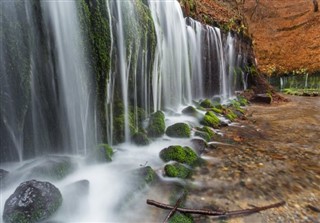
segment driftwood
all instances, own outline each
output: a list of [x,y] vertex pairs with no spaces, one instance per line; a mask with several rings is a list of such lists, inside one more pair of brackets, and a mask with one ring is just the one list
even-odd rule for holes
[[320,213],[320,209],[311,205],[307,205],[308,208],[315,212],[316,212]]
[[164,223],[167,223],[169,220],[174,214],[180,205],[183,200],[185,196],[185,194],[183,194],[176,203],[174,207],[171,210],[164,221]]
[[172,206],[148,199],[147,204],[155,206],[163,209],[170,210],[175,209],[175,211],[178,211],[182,213],[196,214],[205,215],[210,215],[214,219],[228,218],[249,215],[265,210],[282,206],[286,203],[284,201],[266,206],[250,208],[250,209],[239,210],[231,211],[210,210],[200,209],[180,208],[176,207],[178,205]]

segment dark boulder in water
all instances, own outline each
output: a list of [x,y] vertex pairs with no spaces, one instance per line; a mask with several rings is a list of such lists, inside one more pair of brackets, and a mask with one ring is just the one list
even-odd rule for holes
[[2,181],[9,173],[9,172],[3,169],[0,169],[0,181]]
[[48,182],[43,182],[34,180],[30,180],[22,183],[18,186],[14,193],[6,200],[4,208],[3,217],[4,222],[9,223],[32,223],[42,221],[47,219],[54,213],[55,213],[62,203],[62,196],[59,190],[55,186]]

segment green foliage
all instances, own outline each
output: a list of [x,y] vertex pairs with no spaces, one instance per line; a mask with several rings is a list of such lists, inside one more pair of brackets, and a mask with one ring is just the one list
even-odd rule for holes
[[160,153],[160,158],[164,161],[166,162],[171,161],[176,161],[182,163],[189,164],[187,165],[193,166],[198,165],[199,159],[199,158],[195,152],[189,147],[182,147],[178,145],[168,146],[170,147],[163,149]]
[[191,133],[191,130],[188,124],[184,123],[176,123],[176,124],[169,126],[166,130],[166,134],[171,137],[182,138],[189,138]]
[[171,177],[176,177],[184,179],[189,177],[191,175],[192,171],[191,169],[187,167],[182,164],[178,163],[173,163],[175,164],[167,164],[164,169],[166,176]]
[[215,112],[210,111],[206,113],[202,121],[201,120],[201,124],[214,128],[219,128],[221,124],[221,123],[219,119],[214,113]]
[[228,109],[226,111],[225,117],[231,121],[234,121],[237,117],[237,116],[232,110]]
[[147,132],[149,137],[158,137],[162,136],[165,132],[165,121],[164,119],[165,117],[163,113],[164,112],[158,111],[150,115],[149,123],[147,128]]

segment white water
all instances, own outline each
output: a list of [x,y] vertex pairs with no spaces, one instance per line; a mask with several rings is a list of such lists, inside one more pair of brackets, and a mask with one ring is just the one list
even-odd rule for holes
[[149,2],[152,15],[155,25],[158,42],[156,54],[156,60],[154,66],[153,80],[154,110],[158,110],[162,108],[171,109],[175,110],[180,104],[190,104],[192,98],[191,93],[191,75],[189,63],[188,44],[186,24],[182,14],[181,7],[177,1],[154,1],[150,0]]
[[68,129],[70,130],[65,132],[65,142],[70,141],[68,152],[74,154],[86,154],[89,148],[96,144],[91,136],[92,129],[88,130],[88,128],[93,125],[87,122],[92,122],[92,119],[90,110],[89,91],[89,82],[90,72],[85,65],[85,56],[80,44],[82,41],[77,18],[76,1],[67,1],[62,4],[58,1],[42,1],[41,3],[45,13],[47,25],[48,27],[51,23],[53,27],[57,55],[56,56],[56,63],[58,64],[59,84],[62,88],[60,91],[60,98],[64,99],[63,103],[61,103],[61,107],[66,109],[66,117],[63,117],[63,121]]

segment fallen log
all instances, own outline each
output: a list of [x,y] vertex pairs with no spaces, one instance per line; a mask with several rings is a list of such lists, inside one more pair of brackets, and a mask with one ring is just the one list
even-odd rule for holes
[[307,205],[308,208],[315,212],[316,212],[320,213],[320,209],[311,205]]
[[185,196],[185,194],[183,194],[176,203],[174,207],[169,213],[164,221],[164,223],[167,223],[169,220],[174,214],[180,205]]
[[171,210],[175,208],[176,208],[175,211],[178,211],[182,213],[197,214],[204,215],[208,215],[213,217],[213,219],[229,218],[242,216],[249,215],[260,212],[261,211],[282,206],[286,203],[283,201],[273,204],[267,206],[257,207],[246,209],[240,210],[230,211],[210,210],[200,209],[180,208],[173,206],[165,204],[152,200],[147,199],[147,204],[155,206],[162,209]]

